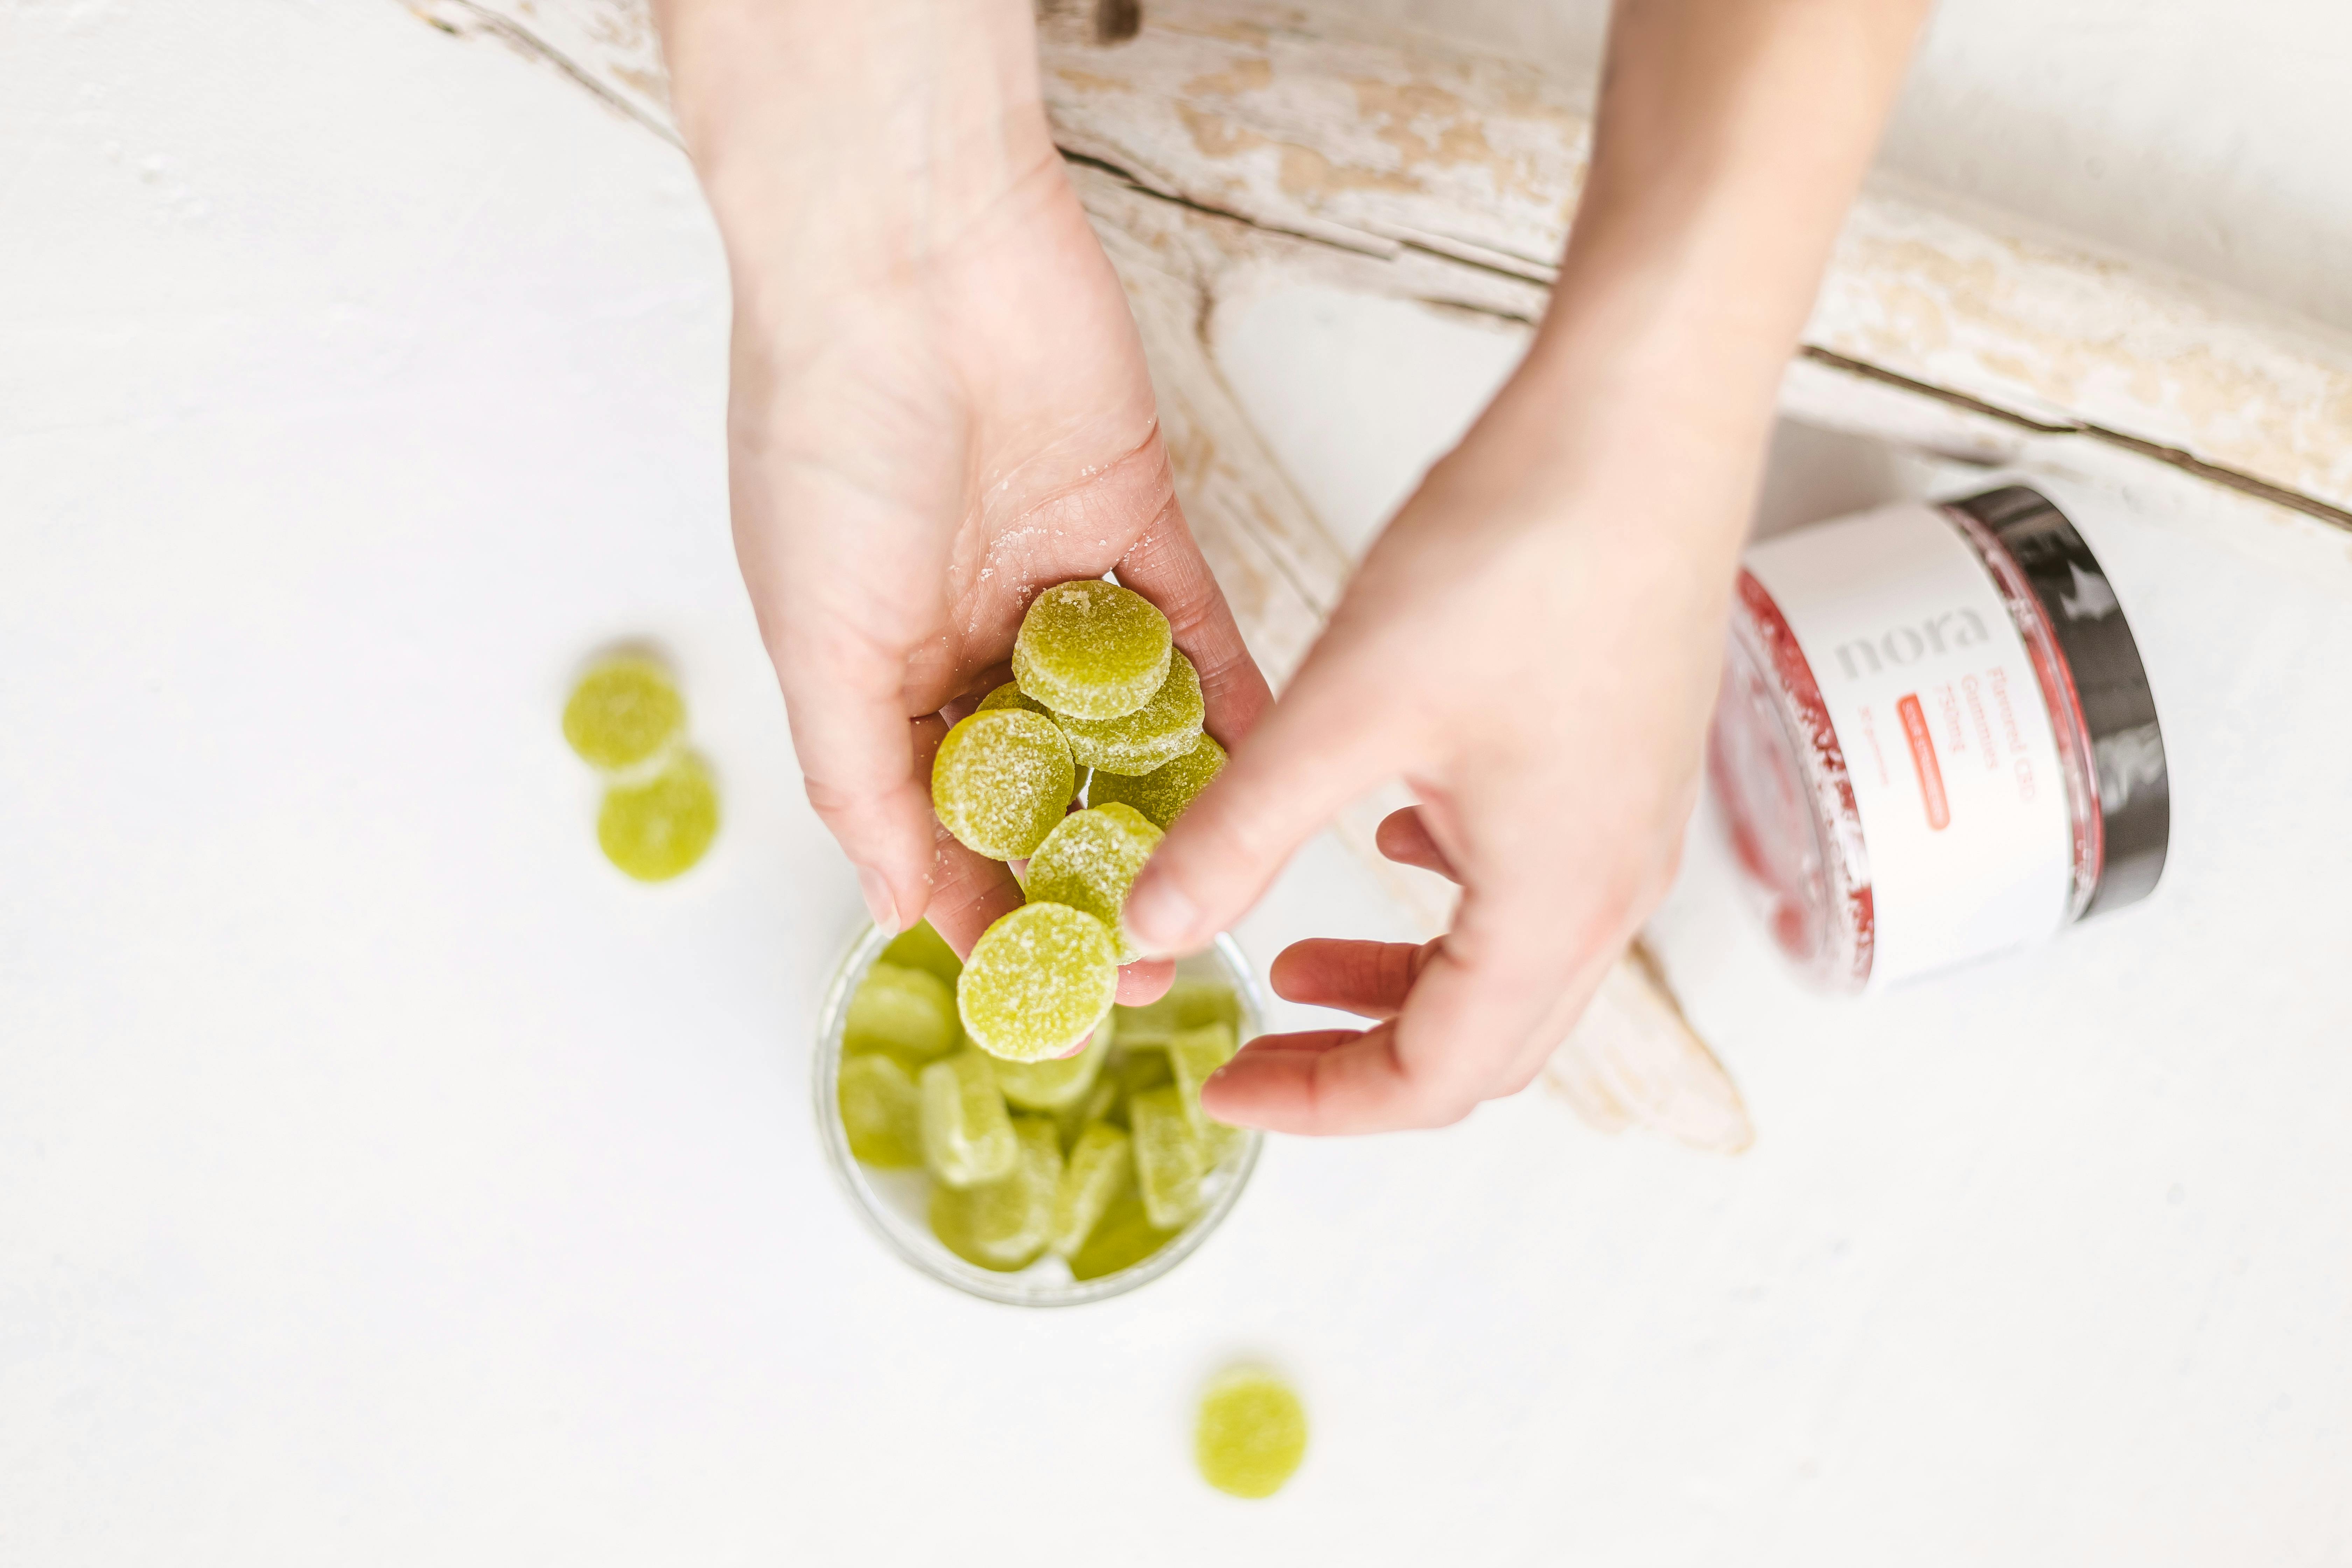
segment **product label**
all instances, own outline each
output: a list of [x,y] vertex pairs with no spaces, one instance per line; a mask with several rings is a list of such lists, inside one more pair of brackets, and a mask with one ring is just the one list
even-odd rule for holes
[[1843,750],[1862,825],[1875,922],[1870,989],[2051,934],[2064,923],[2072,883],[2073,847],[2069,808],[2053,732],[2026,648],[1988,570],[1966,538],[1933,507],[1906,503],[1766,541],[1748,552],[1747,565],[1777,603],[1810,666]]

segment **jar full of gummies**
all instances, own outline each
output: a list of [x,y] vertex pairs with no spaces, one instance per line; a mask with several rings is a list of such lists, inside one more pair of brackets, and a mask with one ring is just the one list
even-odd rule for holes
[[1868,991],[2035,940],[2149,895],[2166,861],[2169,826],[2168,774],[2156,706],[2122,604],[2072,516],[2043,485],[2010,484],[1954,501],[1899,503],[1771,538],[1749,548],[1737,589],[1723,688],[1709,740],[1708,770],[1739,867],[1760,897],[1775,941],[1810,981],[1831,991]]

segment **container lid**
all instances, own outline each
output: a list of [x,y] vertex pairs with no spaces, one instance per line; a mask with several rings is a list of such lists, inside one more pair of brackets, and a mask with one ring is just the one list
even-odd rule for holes
[[2169,827],[2168,773],[2152,690],[2120,603],[2091,550],[2067,517],[2040,489],[2012,484],[1946,504],[1979,522],[2000,542],[2026,577],[2066,662],[2093,747],[2104,838],[2102,867],[2084,916],[2137,902],[2155,888],[2166,859]]

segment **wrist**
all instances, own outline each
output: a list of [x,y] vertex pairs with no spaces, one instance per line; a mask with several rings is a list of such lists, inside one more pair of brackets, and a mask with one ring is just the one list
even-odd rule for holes
[[796,292],[829,278],[845,286],[866,287],[944,250],[1055,158],[1039,90],[1034,24],[1028,0],[662,0],[658,10],[678,121],[725,239],[739,284],[784,274]]

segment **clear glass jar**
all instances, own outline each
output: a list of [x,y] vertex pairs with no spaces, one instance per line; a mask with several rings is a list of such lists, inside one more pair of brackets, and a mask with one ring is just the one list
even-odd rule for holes
[[[1019,1273],[1000,1273],[976,1267],[952,1253],[932,1235],[926,1215],[928,1179],[920,1171],[876,1170],[859,1163],[851,1153],[840,1118],[836,1085],[845,1022],[852,994],[891,938],[870,925],[861,934],[834,976],[820,1015],[814,1064],[814,1109],[826,1156],[853,1206],[878,1238],[914,1268],[941,1282],[992,1301],[1034,1308],[1076,1305],[1124,1294],[1165,1275],[1202,1246],[1236,1204],[1261,1152],[1263,1134],[1247,1131],[1235,1152],[1202,1181],[1204,1202],[1201,1214],[1169,1243],[1133,1267],[1089,1280],[1076,1280],[1060,1259],[1050,1255]],[[1228,983],[1239,999],[1243,1041],[1264,1032],[1264,1001],[1245,958],[1231,937],[1220,934],[1210,951],[1179,961],[1179,974]]]
[[1737,588],[1721,696],[1709,740],[1708,769],[1738,864],[1759,896],[1773,939],[1809,981],[1830,991],[1859,991],[1969,961],[2144,898],[2158,881],[2169,838],[2168,775],[2153,698],[2120,603],[2078,530],[2041,488],[2011,484],[1948,503],[1904,503],[1784,535],[1752,547]]

